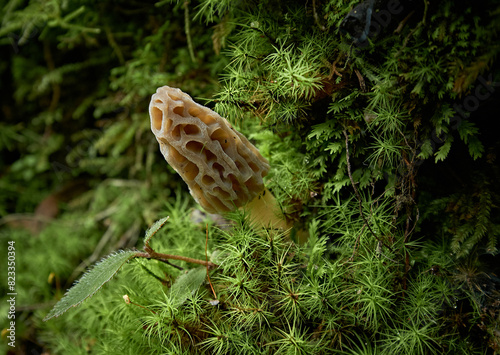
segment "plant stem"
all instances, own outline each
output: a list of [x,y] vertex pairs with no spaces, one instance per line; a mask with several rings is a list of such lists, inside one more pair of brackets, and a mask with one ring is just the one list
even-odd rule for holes
[[153,250],[149,247],[145,247],[145,252],[138,252],[134,257],[143,257],[143,258],[159,260],[164,262],[170,260],[178,260],[201,265],[205,266],[211,269],[216,268],[219,266],[211,262],[203,260],[186,257],[184,256],[168,254],[158,253]]
[[352,176],[349,154],[349,139],[346,131],[344,128],[343,133],[345,137],[346,152],[347,168],[349,177],[359,204],[359,208],[360,214],[365,224],[373,236],[387,248],[392,251],[392,249],[378,237],[372,229],[365,216],[363,212],[362,200],[358,190]]
[[193,63],[196,63],[196,59],[193,46],[191,35],[190,27],[189,10],[188,6],[189,2],[189,1],[185,0],[183,5],[184,9],[185,29],[185,31],[187,39],[188,48],[191,59]]
[[313,14],[315,22],[320,29],[322,31],[326,31],[325,25],[324,27],[320,22],[316,8],[316,1],[314,0],[312,2],[313,10]]
[[[210,278],[209,268],[207,265],[207,271],[206,269],[207,277],[208,281],[211,289],[214,296],[215,300],[217,300],[217,296],[214,289]],[[206,225],[206,234],[205,253],[206,261],[208,264],[208,256],[207,252],[208,244],[208,222]]]

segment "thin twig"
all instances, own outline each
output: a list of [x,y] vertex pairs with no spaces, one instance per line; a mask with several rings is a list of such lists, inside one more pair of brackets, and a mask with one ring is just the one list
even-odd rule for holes
[[403,43],[403,45],[398,51],[395,56],[398,57],[407,45],[410,38],[416,31],[418,29],[426,24],[426,19],[428,8],[428,2],[427,0],[423,0],[424,4],[424,12],[422,20],[418,23],[416,27],[408,34]]
[[[52,89],[52,97],[51,102],[49,106],[49,111],[53,113],[58,106],[61,94],[61,88],[58,82],[55,81],[51,83]],[[51,72],[55,71],[55,64],[50,47],[49,41],[43,40],[43,48],[44,58],[47,64],[47,67],[50,73]]]
[[402,30],[407,22],[415,12],[416,11],[412,11],[401,21],[396,29],[393,33],[395,34],[399,34]]
[[182,271],[184,270],[184,268],[172,263],[173,262],[171,262],[167,260],[157,260],[160,261],[179,270]]
[[131,301],[129,296],[128,295],[124,295],[123,298],[126,304],[131,304],[139,307],[145,310],[149,311],[154,314],[156,314],[156,312],[141,305]]
[[214,295],[214,299],[217,300],[217,296],[214,289],[212,284],[211,281],[209,273],[208,260],[207,247],[208,249],[208,222],[206,225],[206,237],[205,250],[205,254],[207,265],[206,274],[207,272],[207,278],[213,294]]
[[326,27],[320,23],[318,15],[316,9],[316,1],[314,0],[312,2],[313,10],[313,14],[315,22],[320,29],[322,31],[326,31]]
[[[398,129],[399,132],[405,141],[406,145],[411,149],[412,157],[410,161],[404,159],[404,161],[408,167],[408,171],[407,175],[409,180],[410,187],[412,188],[412,192],[410,197],[412,204],[416,205],[414,198],[415,198],[415,193],[414,170],[414,162],[416,155],[416,147],[411,147],[411,146],[402,131]],[[407,211],[407,216],[405,232],[404,237],[404,243],[406,244],[408,237],[413,231],[417,224],[420,216],[419,210],[417,205],[417,212],[415,222],[410,230],[411,213]]]
[[158,276],[150,270],[144,265],[141,263],[139,263],[143,270],[151,276],[162,283],[162,285],[166,285],[169,281],[169,280],[162,278]]
[[115,40],[112,32],[108,25],[105,25],[104,27],[106,35],[108,42],[112,48],[116,55],[121,65],[125,65],[125,60],[122,52],[119,46],[116,42]]
[[356,69],[354,69],[354,71],[358,79],[360,86],[362,92],[367,92],[367,90],[365,82],[363,77],[360,72]]
[[[205,266],[211,269],[219,267],[217,265],[207,260],[203,260],[186,257],[184,256],[168,254],[158,253],[151,248],[150,244],[151,238],[155,235],[155,231],[150,237],[145,240],[144,252],[137,252],[133,257],[143,257],[149,259],[153,259],[161,261],[170,264],[168,260],[172,259],[173,260],[178,260],[201,265]],[[164,223],[165,223],[168,218],[167,216]]]
[[355,253],[356,253],[359,241],[362,233],[363,233],[364,229],[366,226],[366,224],[365,223],[362,227],[361,231],[359,232],[357,237],[355,243],[353,250],[352,257],[351,255],[350,261],[354,260]]
[[346,68],[351,56],[352,51],[354,44],[354,42],[352,42],[349,48],[349,50],[348,55],[343,68],[344,69]]
[[322,59],[322,60],[325,64],[325,65],[330,67],[329,74],[327,78],[330,80],[332,79],[334,74],[339,75],[337,76],[342,77],[342,74],[338,72],[337,68],[336,66],[341,57],[340,58],[340,54],[335,61],[331,65],[326,59]]
[[184,3],[184,11],[185,27],[185,31],[187,39],[188,48],[191,59],[193,63],[196,63],[196,59],[193,46],[190,28],[190,24],[189,7],[188,8],[189,1],[185,0]]
[[346,155],[348,174],[355,193],[357,199],[359,204],[359,208],[360,214],[366,226],[373,236],[387,248],[392,251],[392,249],[378,237],[372,229],[365,216],[364,216],[361,196],[359,192],[353,179],[351,170],[349,154],[349,139],[346,131],[344,128],[343,133],[345,137],[346,151]]
[[153,259],[161,261],[176,260],[184,261],[188,263],[192,263],[201,265],[209,267],[211,269],[216,268],[219,266],[211,262],[208,262],[204,260],[196,259],[183,256],[177,255],[158,253],[149,248],[150,249],[143,252],[139,252],[135,254],[135,257],[143,257],[149,259]]

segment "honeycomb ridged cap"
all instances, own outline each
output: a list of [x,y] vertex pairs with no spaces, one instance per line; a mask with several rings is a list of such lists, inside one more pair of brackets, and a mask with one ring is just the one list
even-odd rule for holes
[[164,86],[157,89],[150,102],[149,111],[151,122],[151,128],[160,146],[160,150],[166,160],[179,174],[187,184],[191,194],[200,205],[209,213],[221,213],[231,211],[246,204],[259,194],[264,188],[263,177],[267,175],[269,168],[268,162],[248,139],[234,129],[228,121],[212,110],[194,102],[190,96],[179,89]]

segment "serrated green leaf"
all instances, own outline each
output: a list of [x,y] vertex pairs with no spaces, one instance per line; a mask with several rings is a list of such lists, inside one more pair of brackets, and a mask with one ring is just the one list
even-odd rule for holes
[[462,140],[467,144],[469,140],[469,137],[472,136],[477,135],[479,131],[475,124],[466,120],[464,120],[458,125],[457,129],[459,133]]
[[69,308],[78,306],[80,304],[86,299],[91,297],[106,283],[114,276],[123,265],[137,254],[137,251],[129,250],[125,251],[120,251],[110,255],[98,263],[94,265],[94,267],[85,273],[79,281],[68,291],[43,320],[46,321],[54,317],[57,317],[66,312]]
[[328,145],[325,149],[325,151],[329,151],[330,154],[334,154],[342,150],[344,146],[342,143],[338,142],[334,142],[329,144]]
[[359,96],[359,91],[355,90],[348,95],[347,96],[335,101],[330,103],[328,111],[328,113],[338,114],[339,113],[352,105],[357,96]]
[[363,187],[369,185],[371,181],[371,170],[367,169],[363,171],[363,175],[360,177],[359,182],[361,187]]
[[323,135],[327,135],[328,138],[328,133],[332,131],[333,129],[333,122],[334,121],[330,120],[323,123],[312,126],[312,129],[307,138],[309,140],[313,140],[318,139]]
[[474,160],[475,160],[481,157],[483,152],[484,152],[484,147],[483,145],[477,137],[471,137],[468,145],[469,151],[469,153]]
[[147,245],[152,236],[164,225],[169,218],[169,216],[167,216],[155,222],[146,232],[145,241],[144,239],[144,244]]
[[435,154],[435,161],[436,163],[441,160],[444,160],[447,156],[451,148],[451,143],[452,145],[453,140],[452,136],[448,136],[448,138],[445,142],[438,150]]
[[430,139],[428,139],[424,141],[420,147],[420,152],[417,157],[421,159],[426,159],[432,155],[433,151],[432,143]]
[[171,297],[175,300],[174,303],[177,307],[181,305],[201,286],[205,279],[206,275],[206,267],[200,267],[198,268],[189,270],[189,272],[178,277],[170,289]]
[[349,178],[345,178],[340,181],[333,182],[334,189],[333,192],[335,193],[339,191],[345,186],[349,184],[350,182]]

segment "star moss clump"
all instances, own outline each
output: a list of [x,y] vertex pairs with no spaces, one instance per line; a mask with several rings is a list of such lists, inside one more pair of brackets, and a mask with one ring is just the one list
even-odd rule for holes
[[[256,1],[203,0],[191,2],[161,1],[155,4],[32,1],[23,9],[13,0],[3,8],[0,45],[12,51],[0,68],[2,89],[14,95],[0,95],[5,121],[0,122],[0,150],[18,152],[0,163],[1,213],[8,215],[0,230],[2,240],[14,239],[22,248],[17,277],[20,311],[29,320],[17,332],[34,338],[19,345],[53,353],[134,354],[329,354],[333,353],[430,354],[482,354],[500,350],[498,280],[499,198],[497,156],[500,142],[489,117],[497,117],[500,4],[493,0],[482,3],[399,1]],[[265,180],[288,222],[310,235],[305,241],[278,230],[256,228],[242,211],[228,215],[225,221],[202,214],[173,170],[165,165],[149,128],[148,103],[157,86],[178,87],[215,110],[249,138],[271,165]],[[58,318],[40,322],[87,266],[121,249],[132,250],[143,230],[164,216],[171,217],[150,243],[157,253],[182,255],[218,265],[206,271],[185,261],[130,259],[96,294]],[[35,216],[36,224],[19,223],[20,214],[33,211],[46,196],[46,206],[59,206],[56,213]]]

